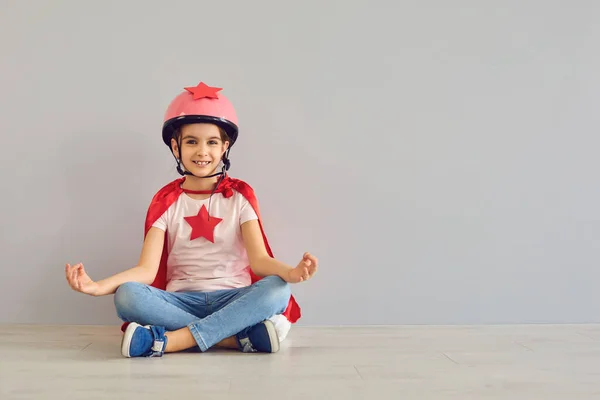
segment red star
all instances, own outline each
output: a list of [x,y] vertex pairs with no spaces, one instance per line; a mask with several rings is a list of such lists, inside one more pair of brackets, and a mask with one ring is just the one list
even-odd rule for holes
[[223,219],[215,217],[210,217],[204,204],[196,216],[184,217],[184,218],[192,228],[192,232],[190,237],[190,241],[200,237],[204,237],[211,242],[214,243],[214,230],[217,224],[219,224]]
[[212,87],[208,86],[201,81],[196,87],[186,87],[184,89],[193,94],[193,99],[196,100],[203,98],[207,98],[218,99],[218,91],[222,90],[222,88]]

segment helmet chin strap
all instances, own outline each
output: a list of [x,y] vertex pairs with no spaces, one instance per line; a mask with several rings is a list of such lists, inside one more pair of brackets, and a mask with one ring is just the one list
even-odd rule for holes
[[225,166],[222,167],[222,171],[210,175],[204,176],[198,176],[193,174],[188,171],[182,169],[181,166],[182,163],[178,160],[177,170],[180,175],[185,175],[192,176],[203,179],[204,178],[209,178],[224,174],[225,172]]

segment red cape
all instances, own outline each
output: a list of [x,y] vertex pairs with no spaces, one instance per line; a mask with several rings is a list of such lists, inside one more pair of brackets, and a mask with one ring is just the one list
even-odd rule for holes
[[[144,238],[154,223],[178,198],[183,192],[181,185],[186,178],[179,178],[165,186],[156,193],[152,200],[147,212],[145,224]],[[246,183],[240,180],[226,176],[219,185],[215,193],[220,193],[227,198],[233,195],[233,190],[235,190],[244,196],[251,205],[257,215],[262,234],[267,251],[270,257],[274,257],[265,234],[259,209],[258,202],[253,189]],[[165,241],[158,271],[155,279],[151,286],[164,290],[166,287],[166,276],[167,268],[166,264],[168,255],[168,235],[165,233]],[[301,316],[301,310],[292,294],[287,307],[283,314],[291,323],[295,323]],[[253,283],[263,278],[256,275],[250,269],[251,281]],[[124,323],[121,329],[124,331],[128,323]]]

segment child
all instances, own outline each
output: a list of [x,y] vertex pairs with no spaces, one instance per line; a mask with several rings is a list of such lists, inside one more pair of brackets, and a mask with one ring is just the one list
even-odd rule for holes
[[73,265],[67,264],[65,270],[67,280],[72,289],[93,296],[113,294],[117,314],[124,322],[121,350],[124,357],[152,357],[196,347],[203,352],[214,346],[238,349],[244,352],[277,352],[289,326],[301,317],[300,308],[291,294],[289,283],[305,282],[317,272],[318,259],[306,252],[295,268],[274,259],[263,229],[257,199],[251,187],[243,181],[229,177],[226,171],[230,168],[229,153],[238,136],[236,111],[226,97],[218,93],[222,89],[208,86],[201,82],[197,87],[188,87],[173,100],[166,111],[162,137],[176,159],[178,172],[184,176],[165,186],[154,195],[147,213],[143,249],[137,266],[97,282],[92,281],[81,264]]

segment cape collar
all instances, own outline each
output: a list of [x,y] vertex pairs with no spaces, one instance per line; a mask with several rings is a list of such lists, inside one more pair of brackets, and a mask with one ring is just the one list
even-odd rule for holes
[[[233,194],[233,190],[235,183],[233,179],[232,180],[227,174],[221,181],[218,185],[218,187],[214,190],[214,193],[222,193],[225,198],[231,197]],[[212,194],[213,192],[212,190],[194,190],[184,189],[182,186],[186,178],[184,177],[180,179],[178,186],[183,193],[192,194]]]

